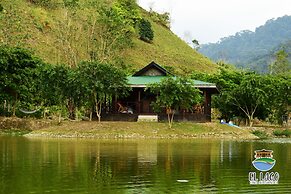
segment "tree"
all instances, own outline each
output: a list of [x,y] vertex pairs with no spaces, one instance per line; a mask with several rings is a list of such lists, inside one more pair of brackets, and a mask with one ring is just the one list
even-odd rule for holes
[[200,45],[198,41],[199,40],[193,39],[192,42],[194,49],[198,50],[199,49],[199,45]]
[[275,62],[271,64],[269,68],[270,68],[270,74],[276,75],[281,74],[286,74],[286,75],[291,73],[291,64],[288,60],[288,55],[285,50],[281,50],[276,53],[276,58]]
[[147,20],[143,18],[142,18],[139,23],[139,31],[140,39],[146,42],[150,42],[152,41],[154,37],[154,33],[152,29],[151,23]]
[[168,118],[169,129],[171,128],[173,123],[174,114],[179,108],[186,109],[190,108],[201,101],[201,96],[198,89],[194,87],[194,83],[190,79],[184,78],[177,78],[169,77],[164,79],[159,83],[152,84],[146,88],[157,95],[157,99],[153,104],[155,111],[160,112],[165,107]]
[[242,78],[243,76],[244,78],[244,72],[240,72],[231,70],[228,66],[223,66],[220,68],[220,72],[219,74],[209,75],[197,75],[200,77],[191,77],[193,78],[203,80],[209,82],[216,83],[219,93],[218,95],[213,96],[213,106],[219,110],[221,114],[221,118],[226,119],[227,122],[234,118],[236,116],[240,116],[240,110],[235,106],[233,104],[231,100],[231,91],[235,88],[239,86]]
[[268,93],[266,89],[268,86],[264,77],[254,74],[251,74],[244,76],[242,82],[236,87],[231,90],[229,98],[231,103],[239,108],[247,117],[249,122],[249,126],[252,127],[255,113],[260,108],[267,107],[267,102],[268,104],[269,97]]
[[123,96],[127,95],[128,89],[127,80],[126,76],[122,71],[111,65],[100,63],[96,62],[84,62],[79,65],[78,69],[80,74],[79,74],[81,81],[81,90],[85,97],[87,95],[87,100],[92,102],[93,105],[94,103],[97,118],[100,123],[101,119],[101,115],[103,106],[105,102],[113,97]]
[[[59,118],[59,122],[60,122],[61,116],[62,111],[66,105],[67,96],[67,92],[65,87],[67,87],[68,83],[68,77],[69,67],[64,65],[54,65],[46,64],[46,65],[39,68],[39,80],[40,78],[39,85],[39,94],[41,97],[42,102],[42,106],[47,107],[55,107],[58,113]],[[45,114],[44,112],[44,116],[45,118]]]
[[80,76],[77,68],[72,68],[66,65],[53,65],[47,64],[39,69],[39,76],[38,74],[39,82],[39,94],[41,97],[41,104],[45,107],[56,107],[57,111],[59,115],[59,120],[61,117],[61,113],[67,108],[68,118],[75,120],[75,113],[77,108],[81,107],[84,102],[84,95],[80,88],[81,82]]
[[151,9],[150,9],[149,13],[153,21],[157,22],[159,23],[165,27],[170,29],[170,14],[169,12],[161,13],[161,14],[156,12]]
[[269,76],[270,82],[269,96],[270,100],[270,113],[271,111],[270,120],[273,122],[275,122],[282,125],[283,123],[283,117],[289,116],[288,115],[290,110],[288,110],[291,104],[291,76],[285,75],[287,76]]
[[221,112],[221,118],[226,119],[227,122],[235,117],[248,119],[250,126],[255,116],[256,117],[264,120],[268,118],[272,122],[276,122],[282,125],[282,118],[284,115],[288,115],[288,107],[290,107],[291,99],[290,89],[291,85],[290,75],[278,75],[274,76],[268,75],[261,75],[254,73],[236,71],[236,70],[227,66],[221,66],[219,74],[210,75],[198,73],[193,73],[192,78],[214,83],[216,83],[219,93],[219,94],[213,97],[213,105]]
[[36,86],[36,72],[37,66],[41,65],[42,61],[34,56],[33,56],[31,52],[25,49],[14,47],[0,46],[0,67],[1,71],[0,78],[0,88],[1,92],[0,97],[4,100],[8,101],[12,101],[13,107],[13,116],[16,116],[16,109],[20,101],[28,102],[32,102],[35,98],[35,94],[37,93]]
[[140,18],[138,7],[134,0],[117,0],[113,5],[109,7],[105,5],[100,6],[98,10],[99,16],[98,22],[100,26],[95,34],[97,37],[94,39],[96,46],[92,47],[91,56],[91,60],[97,60],[101,62],[111,62],[116,56],[116,51],[118,51],[125,48],[131,44],[132,37],[135,32],[135,28]]

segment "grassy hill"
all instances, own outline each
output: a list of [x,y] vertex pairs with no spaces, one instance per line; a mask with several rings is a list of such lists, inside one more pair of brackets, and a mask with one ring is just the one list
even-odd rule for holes
[[[46,1],[42,0],[1,0],[0,4],[3,9],[0,9],[0,43],[15,46],[19,46],[31,49],[41,58],[48,63],[59,64],[64,64],[77,63],[83,60],[89,60],[90,56],[91,42],[95,40],[91,33],[93,29],[97,31],[100,27],[96,7],[102,3],[110,3],[113,1],[105,0],[50,0]],[[172,67],[176,73],[187,73],[194,71],[212,73],[217,70],[216,64],[200,54],[190,47],[167,28],[152,20],[149,14],[140,8],[141,15],[151,21],[154,32],[154,40],[151,44],[141,41],[138,37],[137,32],[134,36],[132,45],[117,54],[122,64],[126,64],[134,70],[144,66],[152,61],[154,61],[162,65]],[[70,3],[78,1],[78,6],[74,7],[65,6],[66,3]],[[39,4],[34,3],[39,1]]]

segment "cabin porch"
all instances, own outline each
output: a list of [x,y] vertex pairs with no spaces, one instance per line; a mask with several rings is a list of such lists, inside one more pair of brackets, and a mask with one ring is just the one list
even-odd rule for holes
[[[151,103],[156,100],[156,96],[148,91],[145,91],[144,88],[133,88],[130,95],[128,97],[120,99],[115,98],[115,99],[111,106],[107,109],[108,111],[102,115],[102,120],[109,121],[137,121],[139,115],[158,115],[158,121],[166,121],[167,117],[166,110],[165,110],[160,113],[155,113]],[[209,99],[209,95],[203,93],[205,99],[205,103],[203,105],[199,105],[193,106],[191,110],[186,110],[182,109],[175,112],[174,121],[187,121],[202,122],[206,122],[211,121],[211,108],[205,108],[205,105],[210,106]]]

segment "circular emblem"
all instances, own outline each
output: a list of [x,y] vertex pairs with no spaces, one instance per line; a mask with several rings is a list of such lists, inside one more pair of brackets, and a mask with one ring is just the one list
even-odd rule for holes
[[268,150],[262,149],[264,150],[256,150],[255,153],[255,158],[256,158],[252,163],[255,168],[260,171],[267,171],[271,170],[274,166],[277,160],[273,159],[273,154],[272,156],[273,151],[272,150]]

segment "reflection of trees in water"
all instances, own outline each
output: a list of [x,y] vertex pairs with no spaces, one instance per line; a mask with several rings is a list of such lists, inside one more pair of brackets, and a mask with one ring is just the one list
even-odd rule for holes
[[231,187],[234,183],[238,188],[243,186],[246,180],[241,177],[247,177],[248,172],[254,170],[251,163],[255,150],[264,148],[273,150],[277,163],[273,170],[280,172],[280,176],[291,179],[290,173],[285,170],[286,166],[291,163],[291,148],[290,144],[274,144],[254,142],[205,141],[139,141],[74,141],[70,140],[66,141],[56,140],[30,140],[19,138],[0,138],[0,165],[1,169],[0,186],[2,193],[11,193],[15,186],[9,186],[1,187],[4,185],[9,185],[9,179],[18,184],[24,185],[21,192],[27,193],[32,186],[39,185],[40,192],[47,187],[52,187],[64,183],[63,188],[75,188],[84,187],[91,191],[98,192],[109,190],[113,188],[127,188],[129,184],[139,187],[146,187],[147,184],[159,188],[162,184],[166,188],[175,190],[177,180],[182,179],[190,180],[189,189],[194,187],[199,189],[207,187],[220,188]]
[[171,142],[169,143],[160,143],[158,146],[158,169],[162,174],[165,170],[166,176],[160,176],[160,178],[164,178],[165,182],[169,182],[174,181],[181,179],[191,179],[195,178],[195,182],[203,184],[207,184],[211,181],[210,174],[210,162],[211,144],[204,144],[203,149],[193,143],[182,143],[184,144]]

